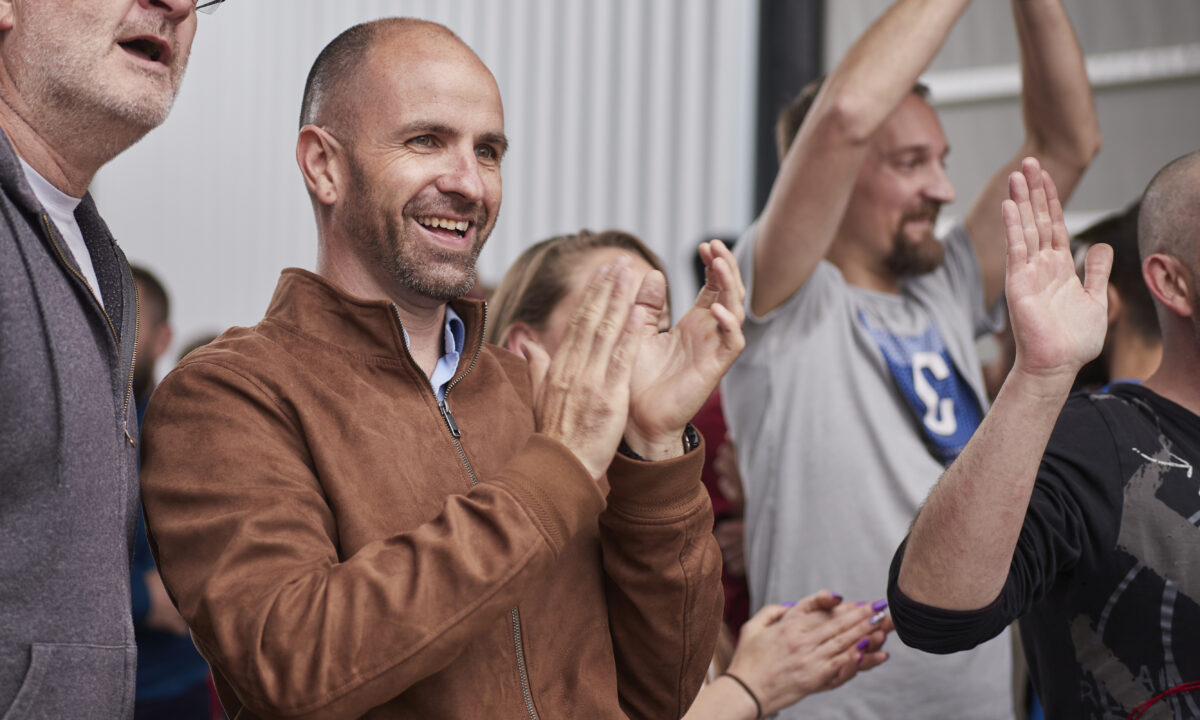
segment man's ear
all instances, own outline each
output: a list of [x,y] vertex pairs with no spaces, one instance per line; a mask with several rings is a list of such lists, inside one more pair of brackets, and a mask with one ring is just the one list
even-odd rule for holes
[[523,340],[530,340],[540,343],[541,339],[540,334],[523,321],[516,321],[508,330],[500,340],[500,344],[510,351],[519,355],[521,354],[520,346]]
[[1186,264],[1171,255],[1163,253],[1154,253],[1147,257],[1142,266],[1143,277],[1150,291],[1156,300],[1170,310],[1181,317],[1191,317],[1196,310],[1193,306],[1192,286],[1196,281]]
[[1107,321],[1110,329],[1115,325],[1120,315],[1123,311],[1123,301],[1119,293],[1111,282],[1107,286]]
[[155,336],[151,356],[157,358],[163,356],[170,344],[173,337],[173,330],[170,324],[163,324],[158,329]]
[[323,205],[333,205],[339,197],[340,178],[338,172],[341,159],[339,153],[341,149],[327,132],[315,125],[307,125],[300,129],[296,147],[296,158],[310,195]]
[[13,29],[15,22],[13,0],[0,0],[0,32]]

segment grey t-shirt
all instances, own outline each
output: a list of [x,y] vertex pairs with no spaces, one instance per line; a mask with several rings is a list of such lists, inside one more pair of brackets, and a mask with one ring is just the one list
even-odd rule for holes
[[[922,501],[974,429],[987,405],[974,338],[993,326],[984,307],[981,273],[965,228],[959,224],[947,235],[945,265],[933,273],[906,281],[899,296],[849,286],[833,264],[821,261],[808,282],[791,298],[763,318],[747,312],[746,348],[722,383],[724,410],[735,442],[746,493],[746,554],[752,606],[791,601],[825,588],[855,600],[874,600],[886,596],[889,562]],[[889,641],[890,661],[837,690],[812,696],[779,717],[848,720],[859,718],[1011,718],[1011,650],[1007,633],[974,650],[951,657],[929,655]],[[754,285],[752,261],[757,226],[749,228],[734,250],[748,288]]]

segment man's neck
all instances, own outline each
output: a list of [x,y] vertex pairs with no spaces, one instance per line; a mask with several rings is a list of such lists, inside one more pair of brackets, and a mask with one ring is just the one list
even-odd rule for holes
[[427,377],[431,377],[444,348],[444,333],[446,304],[441,304],[432,309],[422,307],[414,309],[393,301],[407,335],[409,353]]
[[826,254],[825,259],[838,268],[847,284],[856,287],[886,294],[899,295],[901,288],[901,279],[888,269],[881,258],[871,256],[865,244],[852,236],[843,235],[840,230],[838,235],[834,240]]
[[1181,344],[1185,347],[1171,348],[1169,338],[1164,338],[1162,362],[1158,368],[1143,384],[1147,388],[1200,416],[1200,383],[1195,369],[1200,366],[1200,347],[1197,342],[1189,337]]
[[1162,358],[1162,345],[1145,339],[1137,332],[1118,324],[1110,329],[1110,348],[1108,352],[1107,373],[1110,380],[1144,380],[1152,375],[1160,365]]
[[336,284],[353,296],[364,299],[387,300],[394,305],[407,336],[409,353],[427,376],[431,376],[443,349],[446,303],[417,296],[381,279],[362,265],[353,253],[341,251],[346,243],[333,244],[321,241],[318,246],[317,273]]
[[831,253],[827,259],[839,269],[846,283],[852,286],[886,294],[899,295],[901,288],[900,278],[881,268],[875,269],[845,257],[840,257]]
[[72,111],[39,106],[19,93],[13,79],[0,64],[0,126],[19,156],[44,178],[62,192],[77,198],[83,196],[100,168],[143,137],[149,131],[102,113],[90,112],[77,108]]
[[85,194],[98,168],[80,168],[71,163],[20,117],[11,113],[9,107],[0,100],[0,125],[18,155],[53,186],[67,195],[78,198]]

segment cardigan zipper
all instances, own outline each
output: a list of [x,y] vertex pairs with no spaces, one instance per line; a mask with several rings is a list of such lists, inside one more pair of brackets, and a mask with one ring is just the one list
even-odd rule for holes
[[[48,215],[42,213],[41,218],[47,231],[50,242],[63,265],[88,288],[89,292],[97,303],[109,327],[118,351],[118,358],[121,354],[121,342],[112,319],[102,303],[98,299],[98,292],[92,289],[86,278],[68,261],[57,241]],[[136,305],[134,311],[135,320],[134,347],[131,357],[122,410],[123,431],[126,439],[130,445],[136,447],[136,442],[131,433],[128,424],[128,413],[132,390],[137,351],[137,337],[140,331],[140,320]]]
[[[438,408],[473,487],[478,485],[478,480],[461,444],[462,432],[454,418],[447,401],[451,392],[458,383],[472,372],[481,353],[483,343],[482,338],[486,334],[487,322],[487,305],[484,303],[481,330],[481,339],[466,370],[451,381],[447,386],[442,399],[437,401]],[[514,606],[510,611],[510,616],[517,667],[525,708],[531,720],[539,720],[533,704],[526,663],[523,651],[521,623],[518,608]],[[393,311],[402,330],[403,326],[398,307],[392,304]],[[406,345],[406,351],[412,361],[411,355]]]

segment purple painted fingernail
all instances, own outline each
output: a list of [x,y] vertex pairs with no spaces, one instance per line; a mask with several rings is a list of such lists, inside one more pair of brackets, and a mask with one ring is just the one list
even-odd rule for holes
[[872,603],[871,607],[874,611],[878,612],[883,610],[888,607],[888,603],[885,599],[881,599]]
[[793,601],[791,602],[786,602],[780,603],[781,606],[790,608],[795,606],[797,602]]
[[864,638],[857,643],[856,648],[860,651],[865,651],[869,644],[869,638]]
[[841,600],[843,599],[843,596],[839,594],[835,593],[830,593],[831,597],[840,601]]
[[856,603],[856,607],[861,607],[866,604],[866,601],[860,601]]
[[885,616],[886,618],[886,612],[881,611],[873,615],[870,619],[870,623],[874,625],[880,623]]

